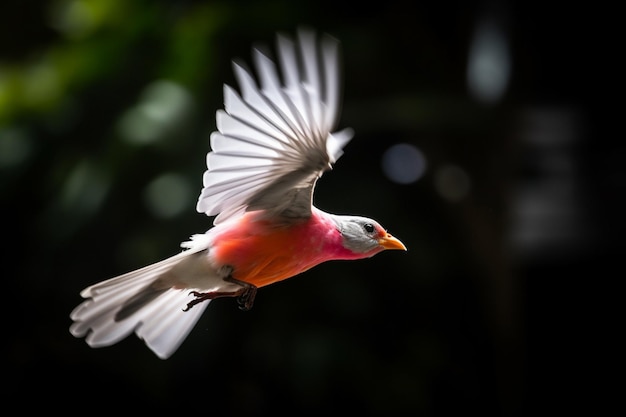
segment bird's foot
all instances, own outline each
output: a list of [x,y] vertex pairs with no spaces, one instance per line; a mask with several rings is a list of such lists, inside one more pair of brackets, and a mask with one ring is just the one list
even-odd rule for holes
[[191,291],[189,295],[196,297],[186,305],[183,311],[188,311],[194,306],[204,301],[222,297],[237,297],[237,301],[240,310],[247,311],[251,309],[254,303],[257,290],[257,287],[246,282],[237,280],[230,276],[224,279],[226,281],[231,282],[241,286],[242,288],[236,291],[229,292],[217,291],[203,293],[196,291]]
[[237,298],[237,302],[240,310],[245,311],[249,311],[252,307],[254,303],[255,298],[257,291],[257,287],[247,282],[238,280],[229,275],[225,280],[242,286],[242,289],[236,294]]
[[251,285],[245,288],[243,292],[237,297],[237,301],[240,310],[245,311],[249,311],[253,306],[257,290],[256,286]]
[[233,296],[237,293],[227,292],[211,292],[203,293],[196,291],[191,291],[189,295],[193,295],[196,298],[188,303],[186,307],[182,311],[187,311],[197,304],[207,300],[211,300],[216,298],[228,296]]

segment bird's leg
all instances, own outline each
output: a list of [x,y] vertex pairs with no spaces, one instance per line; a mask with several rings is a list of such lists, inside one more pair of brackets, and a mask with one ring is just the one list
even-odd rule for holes
[[254,303],[255,298],[257,291],[257,287],[254,285],[247,282],[238,280],[229,275],[229,276],[223,279],[226,281],[231,282],[239,285],[243,287],[241,291],[237,295],[237,301],[239,305],[239,309],[243,311],[247,311],[251,309]]
[[237,297],[237,301],[240,309],[243,311],[247,311],[251,309],[253,305],[257,290],[257,287],[249,283],[235,279],[229,274],[224,280],[241,286],[241,288],[235,291],[217,291],[204,293],[196,291],[191,291],[190,294],[197,298],[189,302],[183,311],[187,311],[197,304],[198,304],[204,301],[222,297]]
[[196,291],[191,291],[189,295],[193,295],[196,298],[188,303],[186,307],[182,311],[187,311],[197,304],[207,300],[211,300],[216,298],[223,297],[232,296],[230,297],[239,296],[244,290],[239,290],[234,292],[211,292],[203,293]]

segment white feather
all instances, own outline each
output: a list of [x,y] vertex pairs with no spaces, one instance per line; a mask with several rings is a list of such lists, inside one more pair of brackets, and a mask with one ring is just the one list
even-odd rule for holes
[[[69,316],[74,321],[69,331],[76,337],[86,337],[86,342],[92,347],[108,346],[116,343],[134,332],[162,359],[169,357],[184,340],[208,305],[209,300],[195,306],[187,311],[182,311],[193,298],[189,294],[194,288],[178,289],[170,288],[122,320],[116,320],[116,315],[128,300],[143,291],[163,274],[169,271],[191,255],[206,249],[211,240],[209,235],[195,235],[190,242],[185,242],[182,246],[189,249],[162,261],[135,271],[93,285],[83,290],[81,296],[87,299],[74,309]],[[221,278],[213,283],[216,288],[227,284]]]
[[[338,48],[336,40],[326,37],[318,45],[315,33],[303,30],[299,32],[297,43],[284,36],[277,36],[277,55],[282,77],[273,61],[257,49],[252,53],[259,84],[241,65],[233,64],[241,95],[229,86],[224,87],[225,111],[216,112],[217,131],[211,135],[211,151],[207,156],[207,170],[203,177],[203,189],[198,199],[197,210],[215,218],[215,225],[243,212],[251,202],[260,200],[259,195],[273,186],[271,195],[277,206],[284,203],[294,185],[312,190],[311,183],[341,156],[343,147],[351,137],[351,131],[331,133],[338,116],[339,88]],[[291,181],[280,180],[294,173],[300,176]],[[273,203],[265,197],[262,204],[266,207]],[[286,184],[285,190],[277,189],[274,184]],[[312,171],[307,174],[301,173],[304,167]],[[311,198],[303,194],[303,201]]]
[[[289,39],[283,36],[279,36],[278,39],[279,60],[285,85],[281,88],[273,62],[258,52],[254,57],[264,57],[258,61],[257,67],[261,74],[266,73],[272,74],[272,84],[262,82],[263,92],[268,98],[279,105],[280,109],[284,114],[288,115],[293,127],[294,133],[298,134],[301,139],[306,140],[312,138],[314,135],[312,127],[313,122],[310,117],[309,104],[304,98],[302,88],[305,81],[300,73],[294,43]],[[270,79],[270,77],[261,77],[261,80]]]
[[241,90],[241,95],[246,104],[284,132],[288,132],[292,129],[287,123],[286,119],[281,115],[261,93],[251,75],[244,69],[235,63],[233,65],[235,75]]
[[325,89],[323,94],[324,100],[323,102],[324,106],[324,122],[322,129],[330,132],[335,126],[339,114],[340,100],[339,62],[339,54],[338,43],[333,41],[329,38],[324,38],[322,42],[322,46],[321,50],[324,75],[324,84]]

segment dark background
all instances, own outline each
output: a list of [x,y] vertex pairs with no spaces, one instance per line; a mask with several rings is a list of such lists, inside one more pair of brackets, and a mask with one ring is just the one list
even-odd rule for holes
[[[624,277],[610,268],[620,260],[624,185],[622,131],[609,127],[621,106],[602,97],[614,90],[612,11],[591,6],[538,2],[415,2],[345,3],[324,1],[8,1],[0,6],[0,181],[3,249],[5,381],[3,397],[25,409],[66,412],[171,411],[187,415],[309,415],[351,413],[370,415],[551,415],[602,407],[612,390],[596,389],[615,365],[605,357],[614,339],[601,323],[618,311],[608,289],[611,281]],[[386,252],[366,261],[326,263],[294,279],[260,290],[253,310],[243,314],[229,298],[213,302],[181,348],[167,361],[158,360],[134,335],[112,347],[94,350],[69,334],[69,313],[80,301],[80,289],[179,252],[178,243],[209,228],[212,220],[194,212],[215,112],[222,104],[222,83],[234,84],[229,60],[238,57],[250,62],[250,46],[259,41],[273,45],[275,31],[294,32],[302,23],[331,34],[343,42],[344,106],[339,127],[353,126],[357,134],[336,166],[318,182],[315,204],[326,211],[373,216],[409,247],[408,253]],[[486,99],[473,93],[467,74],[480,28],[492,28],[505,53],[499,67],[508,76],[500,95]],[[424,175],[410,184],[393,183],[381,169],[381,155],[398,142],[414,145],[427,160]]]

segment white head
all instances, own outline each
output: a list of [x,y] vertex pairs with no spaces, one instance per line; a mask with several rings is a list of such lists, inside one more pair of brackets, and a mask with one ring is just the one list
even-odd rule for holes
[[387,249],[391,249],[406,250],[405,245],[399,240],[390,234],[376,221],[368,218],[356,216],[336,216],[334,218],[337,224],[343,239],[342,244],[345,248],[356,254],[360,254],[364,257],[368,257]]

